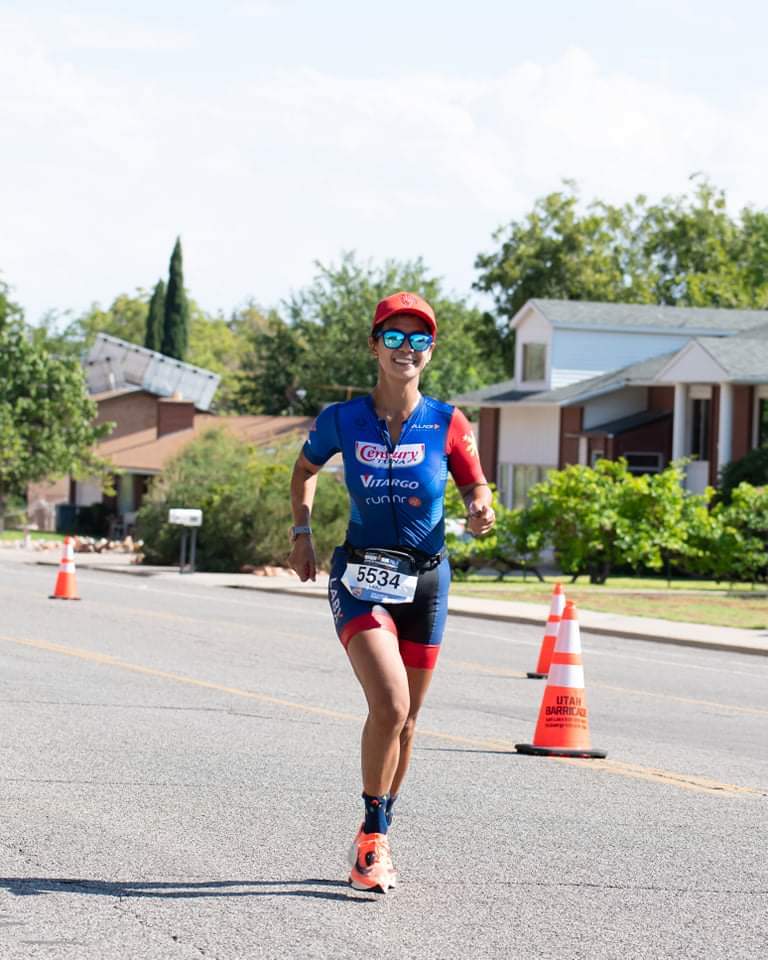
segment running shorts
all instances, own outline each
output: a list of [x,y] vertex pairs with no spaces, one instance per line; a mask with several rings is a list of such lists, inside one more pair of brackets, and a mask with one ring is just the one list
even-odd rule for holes
[[345,650],[352,636],[361,631],[380,628],[388,630],[398,639],[401,656],[405,666],[431,670],[435,667],[447,616],[447,605],[451,574],[448,558],[444,556],[437,565],[420,573],[416,592],[412,603],[384,604],[367,602],[352,596],[341,580],[347,561],[347,553],[344,547],[337,547],[332,558],[328,590],[329,600],[338,636]]

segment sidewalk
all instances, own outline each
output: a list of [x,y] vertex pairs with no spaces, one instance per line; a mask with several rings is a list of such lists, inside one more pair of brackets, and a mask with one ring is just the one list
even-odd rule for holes
[[[753,630],[705,625],[651,618],[619,615],[580,609],[579,620],[582,631],[594,634],[764,656],[768,656],[768,630]],[[77,569],[105,571],[135,576],[174,579],[197,586],[244,589],[300,596],[326,597],[328,576],[319,574],[317,582],[302,584],[296,577],[286,574],[268,577],[249,574],[200,573],[180,575],[177,567],[154,567],[132,564],[130,554],[109,553],[105,554],[76,554]],[[451,615],[544,626],[548,613],[548,605],[455,596],[449,597],[449,611]],[[58,551],[41,551],[3,548],[0,552],[0,561],[5,557],[26,563],[39,564],[55,567],[60,563]]]

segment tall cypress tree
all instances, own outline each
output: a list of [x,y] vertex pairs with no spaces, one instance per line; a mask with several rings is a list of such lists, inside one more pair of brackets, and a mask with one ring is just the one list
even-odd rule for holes
[[145,340],[144,346],[151,350],[160,352],[163,344],[164,313],[165,303],[165,285],[162,279],[159,279],[155,287],[150,301],[146,324]]
[[184,288],[181,240],[177,237],[170,262],[168,284],[165,299],[162,346],[161,353],[183,361],[187,349],[189,310]]

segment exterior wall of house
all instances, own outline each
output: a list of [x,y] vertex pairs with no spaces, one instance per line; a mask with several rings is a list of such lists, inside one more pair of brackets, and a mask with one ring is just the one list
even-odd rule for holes
[[550,386],[554,389],[681,348],[690,339],[684,336],[655,333],[608,332],[555,329],[552,336]]
[[493,479],[497,484],[502,503],[509,507],[524,506],[529,488],[545,478],[548,471],[557,467],[559,444],[559,421],[560,411],[558,407],[527,407],[516,405],[501,408],[499,412],[498,429],[498,457],[494,474],[486,473],[487,479]]
[[[532,308],[519,320],[515,330],[515,375],[518,383],[523,389],[540,390],[550,389],[551,358],[552,344],[552,326],[536,309]],[[543,380],[523,381],[523,346],[529,343],[545,344],[546,348],[546,374]]]
[[556,467],[558,462],[558,434],[559,408],[515,405],[501,408],[499,422],[499,462],[514,464],[526,464]]
[[478,430],[478,453],[485,477],[491,482],[496,482],[498,459],[499,430],[500,410],[496,408],[481,408],[479,417]]
[[732,460],[739,460],[752,449],[754,398],[755,391],[752,386],[733,386],[733,413]]
[[581,437],[583,426],[583,407],[579,406],[566,407],[561,410],[559,445],[559,460],[558,465],[561,469],[569,465],[577,464],[583,459],[585,463],[588,455],[588,445],[585,438]]
[[688,349],[683,351],[666,367],[662,370],[659,379],[667,383],[717,383],[725,378],[725,372],[716,361],[700,344],[692,343]]
[[583,429],[589,430],[611,421],[645,411],[648,407],[648,389],[643,387],[631,387],[585,402],[584,407]]
[[672,455],[672,416],[667,419],[649,424],[632,431],[628,431],[614,438],[613,449],[613,460],[634,453],[658,453],[663,456],[659,467],[663,468],[668,464]]
[[170,399],[157,400],[156,409],[157,437],[182,430],[193,428],[195,419],[195,406],[193,402]]
[[114,439],[150,428],[154,428],[157,423],[157,411],[158,397],[142,391],[138,391],[99,401],[98,406],[98,412],[94,423],[99,424],[109,421],[115,421],[116,425],[109,438]]
[[667,411],[674,411],[674,387],[653,387],[647,388],[647,405],[646,409],[650,410]]

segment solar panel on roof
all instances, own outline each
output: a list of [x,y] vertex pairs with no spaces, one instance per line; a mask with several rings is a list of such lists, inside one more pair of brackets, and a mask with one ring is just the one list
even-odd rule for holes
[[98,334],[85,362],[86,376],[90,392],[97,393],[132,385],[159,396],[171,396],[178,392],[183,399],[194,403],[199,410],[209,409],[220,380],[219,376],[208,370],[188,364],[106,334]]

